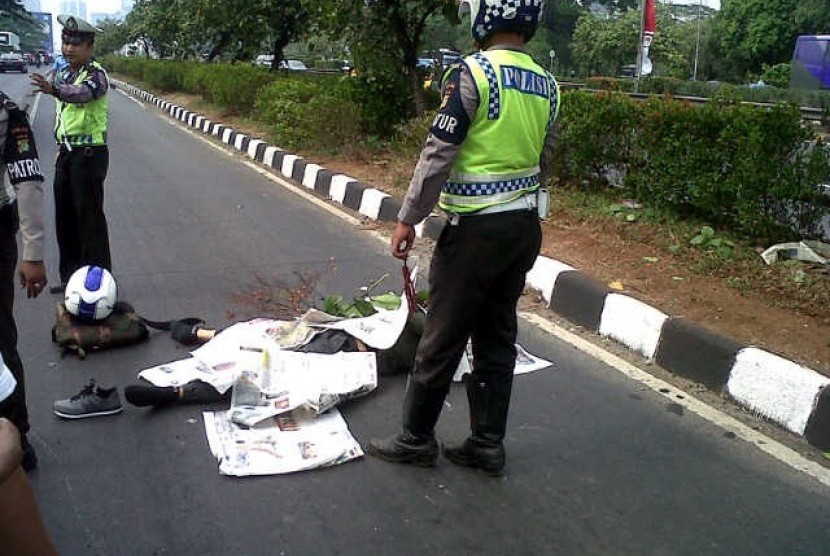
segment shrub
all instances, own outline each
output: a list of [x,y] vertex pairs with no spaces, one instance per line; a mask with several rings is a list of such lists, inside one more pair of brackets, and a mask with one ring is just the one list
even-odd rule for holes
[[346,77],[314,77],[283,75],[262,89],[255,103],[256,118],[271,126],[272,141],[286,148],[302,149],[312,146],[319,148],[333,148],[356,141],[363,132],[359,108],[352,98],[350,79]]
[[742,238],[761,242],[780,241],[814,233],[824,212],[816,185],[830,180],[830,160],[822,143],[809,149],[814,132],[802,124],[799,111],[795,106],[780,105],[767,109],[726,101],[711,102],[699,107],[673,100],[654,97],[642,104],[618,94],[595,95],[577,91],[565,93],[561,110],[559,142],[553,163],[554,173],[570,181],[605,184],[610,169],[621,171],[626,192],[648,206],[706,222],[716,227],[730,230]]
[[560,111],[561,128],[558,146],[552,161],[552,168],[560,177],[577,181],[604,182],[606,171],[610,168],[620,169],[628,164],[631,157],[630,151],[637,123],[637,102],[622,94],[614,93],[595,94],[578,91],[564,93]]
[[210,82],[210,93],[212,101],[234,114],[247,115],[253,110],[258,96],[262,88],[274,81],[275,77],[265,69],[243,64],[214,64],[209,66],[212,74],[209,78]]

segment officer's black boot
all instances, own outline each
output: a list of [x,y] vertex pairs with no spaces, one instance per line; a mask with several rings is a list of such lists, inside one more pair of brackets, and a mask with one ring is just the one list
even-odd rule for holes
[[486,383],[477,381],[470,375],[466,375],[465,380],[470,411],[471,435],[459,446],[441,446],[445,457],[455,464],[480,470],[489,475],[497,476],[501,474],[505,464],[505,451],[503,445],[512,387],[512,375],[500,380],[492,380]]
[[445,389],[431,389],[410,379],[408,383],[403,406],[403,429],[401,433],[391,438],[380,440],[371,440],[366,451],[371,455],[388,462],[408,464],[425,467],[434,466],[439,452],[433,431],[447,394]]

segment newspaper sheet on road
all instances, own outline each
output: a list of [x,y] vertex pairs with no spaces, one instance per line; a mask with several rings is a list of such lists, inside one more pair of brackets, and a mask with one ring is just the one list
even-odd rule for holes
[[[221,393],[226,392],[238,380],[241,370],[245,369],[246,379],[252,382],[257,392],[256,399],[245,403],[233,413],[234,420],[249,427],[261,420],[302,407],[321,414],[343,401],[365,395],[377,387],[377,365],[375,352],[340,352],[333,354],[324,354],[278,351],[269,356],[259,348],[237,349],[234,365],[217,370],[195,357],[164,364],[141,371],[138,376],[157,386],[179,386],[198,379],[211,385]],[[229,353],[216,358],[229,361],[234,358]]]
[[[374,352],[340,352],[333,354],[322,354],[278,351],[269,361],[265,369],[260,371],[246,371],[237,379],[232,397],[231,420],[242,425],[251,426],[264,419],[302,407],[320,415],[343,401],[365,395],[377,387],[376,356]],[[243,388],[246,393],[243,400],[238,394]]]
[[300,320],[314,327],[335,329],[342,330],[373,348],[381,350],[390,348],[396,343],[404,328],[409,316],[409,311],[406,302],[401,302],[399,309],[389,310],[378,308],[375,314],[365,317],[359,318],[339,319],[316,309],[311,309],[304,314]]
[[283,474],[340,464],[363,456],[363,451],[351,434],[339,411],[335,409],[322,415],[300,410],[277,416],[262,422],[254,428],[246,429],[230,421],[225,411],[203,413],[205,428],[211,452],[218,461],[220,474],[236,476]]
[[[551,362],[538,357],[531,354],[518,344],[516,344],[516,359],[514,367],[514,375],[529,373],[551,366]],[[464,374],[472,373],[473,356],[471,344],[468,343],[465,352],[460,361],[453,378],[453,382],[461,382]]]

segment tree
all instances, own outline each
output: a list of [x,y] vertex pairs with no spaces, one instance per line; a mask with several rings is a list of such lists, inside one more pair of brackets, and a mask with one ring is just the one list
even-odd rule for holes
[[128,31],[126,23],[122,21],[107,18],[98,24],[98,28],[101,29],[101,33],[96,37],[96,51],[100,54],[109,54],[117,51],[125,44],[129,41],[128,36]]
[[254,8],[258,16],[267,27],[270,51],[273,56],[271,70],[278,68],[283,58],[283,51],[288,44],[296,40],[307,24],[309,19],[309,11],[301,0],[286,1],[256,0]]
[[178,58],[197,57],[212,60],[222,56],[234,61],[252,58],[266,43],[275,55],[275,68],[282,57],[282,50],[288,43],[297,38],[304,27],[307,15],[303,0],[138,0],[127,19],[130,38],[141,40],[151,43],[162,56],[171,55]]
[[830,33],[830,7],[827,0],[802,0],[797,2],[797,6],[794,16],[797,32],[800,34],[826,34]]
[[[824,12],[827,12],[827,2],[809,2],[810,5],[799,12],[799,0],[723,0],[721,9],[714,21],[714,32],[729,73],[733,79],[745,79],[747,75],[760,73],[764,63],[771,64],[786,62],[791,59],[796,37],[799,33],[798,21],[792,16],[800,12],[803,26],[810,20],[811,8],[814,4],[824,4]],[[811,21],[827,20],[828,14],[817,14],[819,18]]]
[[133,9],[128,15],[126,21],[128,32],[128,39],[137,41],[143,44],[147,57],[150,57],[151,50],[155,50],[160,56],[164,57],[170,52],[175,52],[182,36],[182,30],[186,25],[186,13],[189,17],[194,13],[192,4],[195,0],[136,0]]
[[423,114],[427,107],[416,66],[428,21],[435,16],[457,19],[457,7],[454,0],[317,0],[315,15],[321,22],[321,26],[336,37],[347,35],[354,50],[368,47],[367,56],[363,61],[363,66],[374,64],[370,52],[375,51],[376,58],[387,58],[390,63],[397,61],[397,67],[384,70],[381,79],[395,79],[401,74],[408,83],[416,114]]
[[540,36],[544,35],[549,45],[556,53],[556,63],[559,68],[572,68],[574,64],[573,59],[572,39],[578,18],[585,11],[580,2],[576,0],[552,0],[546,3],[543,19],[540,25]]
[[[583,72],[589,75],[597,74],[616,75],[621,66],[635,63],[637,59],[641,21],[641,13],[637,10],[630,10],[617,17],[607,18],[585,13],[578,19],[572,44],[575,61]],[[655,67],[655,75],[669,76],[686,79],[692,75],[696,34],[697,30],[695,21],[684,21],[676,19],[670,7],[662,4],[657,4],[657,27],[650,55]]]
[[[640,6],[641,0],[594,0],[599,4],[603,5],[611,14],[620,14],[631,10],[636,9]],[[583,2],[586,5],[593,3],[590,1]]]
[[44,30],[40,21],[29,13],[22,5],[14,0],[0,0],[0,28],[13,32],[19,36],[21,40],[21,49],[25,51],[41,48],[48,40],[48,36]]

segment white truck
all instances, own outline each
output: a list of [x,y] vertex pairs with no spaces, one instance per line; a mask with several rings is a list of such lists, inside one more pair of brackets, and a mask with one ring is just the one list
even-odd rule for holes
[[20,51],[20,40],[18,35],[12,32],[8,31],[0,31],[0,51],[4,52],[13,51]]

